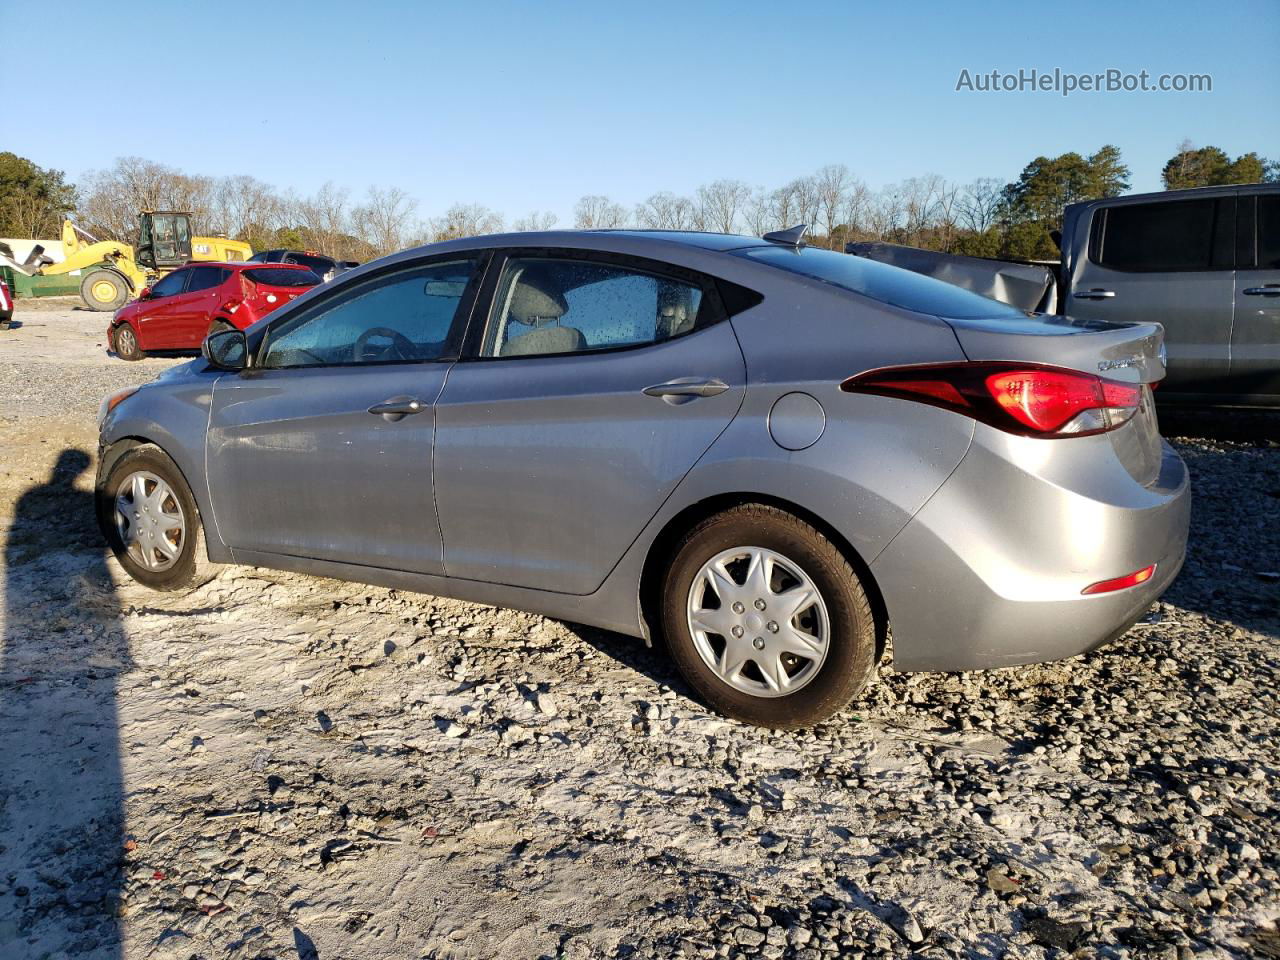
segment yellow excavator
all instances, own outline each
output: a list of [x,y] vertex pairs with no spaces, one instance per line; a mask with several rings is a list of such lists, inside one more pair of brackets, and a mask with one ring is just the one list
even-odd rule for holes
[[81,271],[80,294],[85,305],[91,310],[114,311],[139,295],[142,290],[173,269],[193,261],[246,261],[254,252],[249,244],[220,237],[192,237],[190,213],[175,211],[143,211],[140,215],[137,247],[115,241],[101,241],[69,220],[64,220],[62,227],[63,261],[54,264],[38,245],[22,264],[0,253],[0,262],[28,275],[63,275]]

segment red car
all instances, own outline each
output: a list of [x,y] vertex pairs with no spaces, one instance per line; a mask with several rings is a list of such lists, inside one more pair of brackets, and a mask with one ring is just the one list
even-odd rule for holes
[[320,278],[305,266],[284,263],[267,265],[250,262],[188,264],[166,275],[114,314],[108,332],[108,346],[123,360],[139,360],[149,351],[198,349],[208,333],[215,328],[234,327],[245,329],[262,317],[322,282]]
[[10,325],[14,307],[12,298],[7,285],[4,280],[0,279],[0,329],[7,329]]

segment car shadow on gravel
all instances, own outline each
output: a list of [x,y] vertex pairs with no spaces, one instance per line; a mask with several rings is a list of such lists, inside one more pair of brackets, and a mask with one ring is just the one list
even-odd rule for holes
[[[96,528],[92,493],[74,488],[77,479],[91,467],[91,456],[79,449],[64,449],[47,479],[20,496],[5,546],[5,627],[0,656],[0,897],[0,939],[5,957],[85,955],[108,960],[121,954],[120,912],[124,853],[124,810],[116,696],[117,677],[131,666],[114,588]],[[90,622],[73,625],[67,609],[93,612]]]
[[693,689],[682,678],[664,647],[660,638],[654,640],[654,645],[650,646],[638,638],[566,621],[560,621],[566,628],[583,641],[620,664],[674,690],[678,694],[701,704],[700,699]]

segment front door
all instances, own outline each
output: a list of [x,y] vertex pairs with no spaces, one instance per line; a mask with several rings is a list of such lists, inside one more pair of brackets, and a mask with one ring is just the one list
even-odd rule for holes
[[1233,327],[1230,376],[1232,394],[1253,397],[1280,398],[1280,192],[1241,196],[1243,242],[1236,276],[1235,317]]
[[475,290],[475,261],[464,259],[391,268],[334,289],[330,296],[296,310],[285,308],[272,323],[253,370],[216,381],[208,434],[208,473],[217,532],[233,550],[280,554],[430,574],[442,572],[442,549],[432,492],[433,407],[454,358]]
[[467,350],[476,355],[454,366],[437,405],[436,489],[448,576],[582,595],[595,591],[684,476],[733,419],[744,396],[746,366],[729,322],[715,322],[723,314],[713,286],[659,265],[576,254],[513,255],[501,265],[483,338]]
[[1160,390],[1182,393],[1210,393],[1225,390],[1230,361],[1234,282],[1234,195],[1190,200],[1121,203],[1096,210],[1088,256],[1080,258],[1063,312],[1073,317],[1128,322],[1158,321],[1164,325],[1169,370]]

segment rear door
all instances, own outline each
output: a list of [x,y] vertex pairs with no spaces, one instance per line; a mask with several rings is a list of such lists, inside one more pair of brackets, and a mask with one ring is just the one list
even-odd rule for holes
[[1235,193],[1170,201],[1162,200],[1106,205],[1092,210],[1087,256],[1078,257],[1064,312],[1078,318],[1164,324],[1169,373],[1160,390],[1183,393],[1211,393],[1227,389],[1234,295]]
[[453,362],[478,284],[477,258],[456,254],[410,265],[398,264],[333,289],[327,297],[275,316],[259,354],[259,365],[240,376],[221,377],[214,388],[208,432],[208,475],[218,533],[234,551],[294,556],[429,574],[442,572],[442,550],[432,491],[433,406]]
[[1231,350],[1230,390],[1232,394],[1254,398],[1280,398],[1280,192],[1255,193],[1245,188],[1240,196],[1239,261],[1236,275],[1235,308]]
[[713,282],[662,263],[579,252],[518,251],[494,261],[486,287],[492,304],[486,324],[477,316],[466,359],[453,368],[437,405],[436,490],[448,576],[582,595],[595,591],[670,493],[735,416],[745,392],[745,365]]

